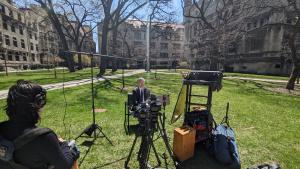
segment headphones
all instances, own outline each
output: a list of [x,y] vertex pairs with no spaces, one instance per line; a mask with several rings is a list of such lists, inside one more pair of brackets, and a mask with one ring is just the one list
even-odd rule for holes
[[34,103],[39,106],[42,107],[46,104],[46,95],[47,91],[43,88],[42,89],[40,92],[40,93],[37,94],[34,99]]
[[[33,104],[38,106],[39,107],[43,107],[46,103],[46,95],[47,91],[43,88],[41,86],[41,91],[37,94],[34,96],[33,102],[30,102]],[[20,97],[21,97],[29,101],[29,100],[33,99],[31,98],[30,97],[23,94],[19,92],[15,89],[12,90],[14,91],[9,92],[9,97],[13,100],[13,104],[15,104],[15,100]]]

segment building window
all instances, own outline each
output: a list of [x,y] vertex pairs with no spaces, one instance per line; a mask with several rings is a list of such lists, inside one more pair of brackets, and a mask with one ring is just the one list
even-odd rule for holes
[[16,61],[20,61],[20,56],[19,52],[16,52],[15,55],[15,59]]
[[9,10],[9,16],[13,18],[13,11],[11,10]]
[[30,48],[33,52],[34,48],[34,47],[33,43],[30,43]]
[[163,49],[168,49],[168,43],[161,43],[161,44],[160,48]]
[[29,33],[29,38],[32,39],[32,32],[31,31],[27,32]]
[[281,65],[280,64],[276,64],[275,67],[276,69],[280,69],[281,67]]
[[14,24],[11,24],[11,30],[12,32],[16,32],[16,29]]
[[168,53],[160,53],[160,58],[168,58]]
[[13,45],[16,47],[18,47],[17,41],[16,37],[13,37]]
[[21,46],[24,50],[25,46],[25,42],[24,39],[21,39]]
[[161,61],[160,64],[163,65],[168,65],[168,62],[166,61]]
[[257,28],[257,21],[255,21],[254,24],[254,28]]
[[36,41],[37,39],[37,34],[35,32],[34,37]]
[[2,24],[4,29],[8,30],[8,26],[7,21],[3,16],[2,19]]
[[37,44],[36,45],[36,51],[39,51],[39,48]]
[[155,42],[151,42],[150,45],[151,48],[155,48],[156,45]]
[[19,26],[19,32],[22,36],[24,34],[23,29],[23,27],[21,26]]
[[138,41],[134,41],[134,46],[142,46],[144,44],[142,42]]
[[142,34],[141,36],[141,32],[135,32],[134,34],[134,38],[138,40],[141,40]]
[[0,33],[0,43],[2,43],[3,42],[2,33],[1,31]]
[[10,39],[8,35],[5,35],[5,42],[7,46],[10,46]]
[[21,21],[22,21],[22,18],[20,13],[18,13],[18,20]]
[[260,22],[260,26],[263,26],[264,24],[264,19],[261,19]]
[[181,50],[181,45],[179,44],[175,44],[174,42],[173,46],[173,50]]
[[27,61],[27,58],[26,53],[23,53],[23,61]]
[[12,52],[10,50],[8,53],[8,60],[11,61],[13,60],[12,56]]
[[250,30],[251,28],[251,23],[248,23],[247,26],[247,30]]
[[35,54],[31,54],[31,58],[34,63],[35,61]]
[[0,5],[0,13],[4,13],[5,15],[5,6],[1,4]]

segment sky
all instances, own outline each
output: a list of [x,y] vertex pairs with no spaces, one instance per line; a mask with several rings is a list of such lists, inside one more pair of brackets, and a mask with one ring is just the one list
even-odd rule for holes
[[[182,23],[183,19],[181,3],[181,0],[171,0],[172,2],[174,12],[175,10],[176,12],[176,19],[178,23]],[[14,0],[18,5],[23,6],[25,5],[23,4],[28,4],[35,3],[34,0]],[[95,29],[94,32],[94,40],[96,43],[96,47],[98,53],[98,40],[97,29]],[[139,14],[147,16],[147,10],[146,10],[143,9],[139,11]]]
[[[175,12],[176,10],[176,19],[179,24],[181,24],[183,20],[182,8],[181,4],[181,0],[172,0],[172,4],[174,9]],[[98,42],[98,40],[97,29],[95,29],[94,36],[94,40],[96,43],[96,48],[97,52],[99,52],[98,45],[99,47]],[[146,15],[147,13],[147,11],[145,10],[141,10],[140,13],[142,15]]]

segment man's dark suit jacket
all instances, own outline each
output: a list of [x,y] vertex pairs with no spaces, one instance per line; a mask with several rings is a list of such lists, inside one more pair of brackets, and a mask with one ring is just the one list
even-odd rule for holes
[[[134,101],[134,105],[138,105],[138,104],[142,103],[143,100],[140,92],[140,90],[138,87],[136,88],[132,91]],[[149,97],[150,99],[150,90],[146,88],[144,88],[143,93],[144,97],[144,101],[146,101]]]

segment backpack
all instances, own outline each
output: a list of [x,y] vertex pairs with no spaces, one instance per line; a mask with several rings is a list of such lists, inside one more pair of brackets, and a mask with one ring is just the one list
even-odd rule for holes
[[215,126],[215,127],[212,132],[212,141],[211,150],[217,161],[225,165],[227,165],[232,169],[240,169],[241,167],[241,163],[239,153],[238,151],[237,140],[236,141],[234,130],[230,127],[229,122],[228,112],[229,110],[229,103],[227,103],[226,114],[226,115],[222,121],[218,126],[214,120]]
[[52,132],[53,131],[47,128],[36,128],[25,131],[21,136],[20,136],[15,139],[16,140],[10,141],[6,139],[0,135],[0,164],[2,163],[12,169],[30,169],[27,167],[22,165],[15,162],[14,159],[14,152],[19,149],[21,148],[25,145],[29,143],[38,137],[42,135],[47,134]]
[[241,167],[237,144],[234,132],[232,128],[223,124],[219,124],[213,132],[213,149],[215,158],[216,158],[220,163],[231,166],[229,167],[235,169],[240,169]]

